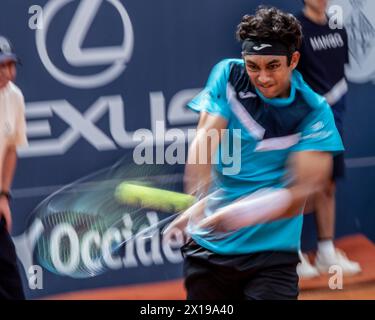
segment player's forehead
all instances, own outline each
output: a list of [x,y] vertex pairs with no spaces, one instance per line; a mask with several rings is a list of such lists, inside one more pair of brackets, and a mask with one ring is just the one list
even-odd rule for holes
[[278,63],[286,62],[286,56],[274,55],[244,55],[244,59],[246,63],[250,64],[254,64],[259,66],[264,65],[270,64],[271,63],[275,63],[280,62]]

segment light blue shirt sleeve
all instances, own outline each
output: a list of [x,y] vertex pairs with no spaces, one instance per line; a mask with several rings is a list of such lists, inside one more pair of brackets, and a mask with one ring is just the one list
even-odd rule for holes
[[231,65],[231,61],[229,58],[218,63],[212,70],[210,74],[209,78],[205,87],[193,100],[189,102],[187,106],[193,110],[199,112],[205,111],[211,114],[220,116],[228,120],[231,116],[231,112],[230,107],[227,100],[227,93],[226,95],[228,81]]
[[311,112],[303,122],[301,126],[301,135],[300,142],[293,147],[293,151],[324,151],[333,153],[334,155],[344,151],[344,147],[339,133],[335,125],[333,114],[327,102]]

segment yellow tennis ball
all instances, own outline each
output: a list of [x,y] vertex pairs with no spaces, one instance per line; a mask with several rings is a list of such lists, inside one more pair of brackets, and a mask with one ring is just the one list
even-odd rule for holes
[[185,210],[191,206],[195,201],[195,197],[187,194],[139,185],[124,182],[117,186],[115,192],[115,196],[118,201],[125,204],[147,208],[167,212],[177,212]]

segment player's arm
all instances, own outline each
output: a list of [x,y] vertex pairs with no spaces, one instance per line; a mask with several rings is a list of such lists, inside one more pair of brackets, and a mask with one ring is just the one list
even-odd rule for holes
[[0,217],[3,217],[5,219],[7,230],[10,232],[12,224],[11,213],[9,206],[9,199],[5,194],[9,192],[13,178],[16,166],[17,160],[16,147],[13,145],[9,145],[6,149],[3,161],[1,181],[1,189],[3,193],[0,197]]
[[227,128],[228,121],[231,115],[230,107],[227,102],[226,93],[227,84],[231,66],[230,60],[223,60],[216,65],[211,72],[205,88],[187,106],[195,111],[200,113],[200,117],[197,129],[197,133],[189,147],[187,162],[185,167],[184,184],[185,192],[197,196],[200,200],[193,206],[180,215],[176,220],[175,219],[163,233],[167,233],[175,228],[184,230],[190,218],[195,218],[199,220],[203,216],[206,200],[206,196],[211,180],[211,166],[223,133],[223,129]]
[[205,195],[211,182],[211,167],[213,158],[216,152],[224,131],[227,127],[227,120],[222,117],[205,112],[201,112],[200,118],[197,129],[197,133],[190,146],[188,152],[187,163],[185,167],[184,184],[186,194],[187,193],[195,195]]
[[332,155],[329,153],[314,151],[293,152],[290,161],[289,169],[294,181],[286,188],[269,189],[266,191],[253,194],[220,209],[212,215],[204,219],[199,226],[202,228],[214,228],[219,231],[230,231],[253,225],[264,223],[280,219],[287,218],[300,214],[307,198],[313,195],[324,187],[324,183],[329,179],[332,168]]
[[280,218],[292,216],[301,212],[301,208],[305,205],[307,198],[313,196],[322,189],[330,178],[332,173],[332,166],[333,162],[332,154],[327,152],[309,151],[304,151],[302,152],[296,152],[292,154],[289,164],[289,168],[293,176],[293,181],[289,191],[291,193],[292,199],[291,203],[285,212]]
[[208,79],[206,86],[187,106],[193,110],[200,113],[200,118],[197,129],[197,133],[190,146],[188,154],[187,164],[185,168],[185,180],[184,178],[185,191],[191,194],[198,195],[206,194],[210,180],[210,171],[212,160],[222,136],[222,129],[227,128],[227,124],[231,114],[226,95],[228,80],[232,63],[229,58],[218,63],[212,70]]
[[[222,117],[205,112],[201,112],[196,135],[191,144],[188,152],[187,163],[185,167],[184,184],[185,192],[199,197],[206,196],[211,180],[211,170],[212,160],[222,137],[223,129],[227,129],[227,121]],[[184,212],[167,227],[163,232],[165,235],[175,229],[184,230],[190,218],[191,219],[202,220],[207,197],[203,197],[193,206]]]
[[7,147],[4,158],[3,163],[3,170],[2,174],[1,187],[3,191],[7,191],[7,193],[10,189],[14,174],[16,166],[17,160],[16,146],[12,145],[11,145]]
[[[17,153],[16,148],[27,144],[26,130],[25,111],[25,105],[23,96],[21,93],[17,96],[18,104],[14,106],[16,109],[17,114],[16,123],[16,129],[13,136],[10,140],[7,146],[5,151],[2,165],[1,184],[1,190],[6,193],[10,190],[14,175],[16,167],[17,161]],[[2,216],[5,220],[7,229],[10,233],[12,224],[11,213],[9,206],[9,199],[4,195],[0,197],[0,219]]]

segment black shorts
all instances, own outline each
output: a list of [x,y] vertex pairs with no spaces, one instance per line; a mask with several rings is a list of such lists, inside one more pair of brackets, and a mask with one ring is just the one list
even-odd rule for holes
[[17,264],[17,258],[14,245],[11,238],[9,234],[5,228],[5,220],[0,218],[0,300],[9,299],[21,300],[25,299],[22,285],[22,281],[19,272]]
[[[333,164],[332,181],[336,181],[337,179],[342,178],[345,176],[345,166],[344,153],[340,153],[340,154],[335,156],[333,159]],[[339,133],[342,139],[343,139],[343,127],[342,122],[339,118],[335,118],[335,123]]]
[[200,246],[193,241],[189,241],[181,250],[184,257],[184,274],[188,300],[293,300],[297,299],[299,292],[298,282],[299,278],[296,271],[296,267],[299,261],[298,252],[279,252],[275,251],[255,253],[246,255],[218,255]]
[[345,165],[344,154],[342,153],[333,157],[333,164],[332,181],[336,181],[337,179],[342,178],[345,176]]

